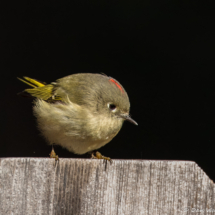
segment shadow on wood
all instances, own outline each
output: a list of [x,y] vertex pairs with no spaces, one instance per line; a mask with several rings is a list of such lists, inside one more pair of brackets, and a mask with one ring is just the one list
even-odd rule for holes
[[113,160],[113,164],[108,163],[106,167],[104,162],[99,160],[83,159],[70,159],[60,158],[60,162],[55,165],[55,160],[48,158],[0,158],[0,214],[5,215],[9,214],[32,215],[40,214],[49,215],[83,215],[87,214],[92,215],[96,214],[101,215],[113,215],[117,214],[124,215],[138,215],[145,214],[149,215],[166,214],[172,215],[179,214],[211,214],[215,213],[215,185],[200,168],[194,162],[186,161],[164,161],[142,160]]

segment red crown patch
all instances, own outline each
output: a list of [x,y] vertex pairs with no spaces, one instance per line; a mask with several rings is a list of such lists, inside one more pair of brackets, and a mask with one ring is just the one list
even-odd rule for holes
[[122,88],[114,79],[110,79],[109,81],[115,84],[121,91],[122,92],[124,92]]

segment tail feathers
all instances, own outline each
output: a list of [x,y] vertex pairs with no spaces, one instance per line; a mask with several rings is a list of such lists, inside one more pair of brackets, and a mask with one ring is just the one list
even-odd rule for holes
[[38,87],[42,87],[46,85],[46,83],[43,83],[37,80],[27,77],[23,77],[23,79],[17,77],[19,80],[30,86],[34,88]]
[[30,89],[26,89],[25,92],[29,93],[31,96],[39,98],[43,100],[47,100],[53,96],[53,88],[54,86],[50,84],[48,85],[46,85],[42,87],[39,87]]
[[31,78],[27,77],[23,77],[23,79],[19,78],[18,79],[28,85],[34,88],[29,89],[26,89],[21,93],[18,94],[25,96],[29,94],[31,96],[42,99],[43,100],[47,100],[53,96],[53,90],[54,86],[51,84],[47,84],[43,83]]

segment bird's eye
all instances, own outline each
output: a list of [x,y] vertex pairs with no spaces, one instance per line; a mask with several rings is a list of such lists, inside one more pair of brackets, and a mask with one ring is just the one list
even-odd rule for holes
[[114,111],[116,109],[116,105],[112,104],[108,104],[109,109],[112,111]]

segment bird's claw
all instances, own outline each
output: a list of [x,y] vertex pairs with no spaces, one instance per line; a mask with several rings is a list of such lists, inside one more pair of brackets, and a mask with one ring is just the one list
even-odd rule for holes
[[52,148],[52,150],[50,154],[49,153],[50,157],[51,158],[55,158],[56,161],[60,161],[59,160],[58,154],[57,156],[54,150],[54,148]]
[[94,152],[92,152],[91,157],[93,159],[103,159],[105,161],[109,161],[112,165],[112,159],[108,157],[103,156],[100,152],[96,151],[94,156]]

